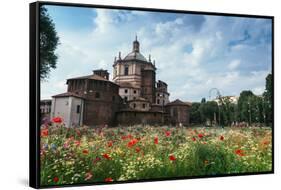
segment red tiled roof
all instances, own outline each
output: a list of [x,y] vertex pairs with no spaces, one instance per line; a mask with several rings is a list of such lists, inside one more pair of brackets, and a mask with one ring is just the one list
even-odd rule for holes
[[67,93],[63,93],[52,96],[53,97],[67,97],[71,96],[80,98],[84,98],[83,97],[77,94],[70,92],[65,92]]
[[177,99],[176,100],[165,105],[168,106],[190,106],[192,105],[188,102],[182,102],[181,100]]
[[77,77],[67,79],[67,84],[69,80],[73,80],[86,79],[95,80],[102,81],[106,81],[116,85],[119,86],[119,85],[114,82],[111,81],[98,75],[94,74],[90,75],[89,75]]
[[89,75],[85,76],[77,77],[66,79],[68,80],[83,79],[92,79],[97,80],[108,81],[110,80],[106,80],[108,79],[102,77],[98,75],[92,74],[94,75]]

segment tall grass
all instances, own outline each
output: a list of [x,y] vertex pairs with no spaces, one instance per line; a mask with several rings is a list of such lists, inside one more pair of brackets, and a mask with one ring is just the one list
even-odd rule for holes
[[272,155],[271,128],[233,128],[227,127],[223,129],[219,128],[175,128],[151,126],[139,126],[97,129],[85,128],[66,128],[61,125],[53,124],[53,126],[43,127],[41,135],[41,185],[50,185],[97,182],[148,179],[190,176],[233,174],[249,172],[259,172],[270,171],[272,166]]

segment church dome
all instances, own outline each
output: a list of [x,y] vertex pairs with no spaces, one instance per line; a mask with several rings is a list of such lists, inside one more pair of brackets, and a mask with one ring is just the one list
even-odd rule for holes
[[126,60],[139,60],[147,62],[146,58],[140,53],[138,52],[134,52],[134,51],[130,53],[123,59]]
[[132,52],[127,55],[124,59],[125,60],[138,60],[147,62],[147,60],[140,52],[140,45],[137,39],[137,35],[136,38],[134,42],[133,43],[133,48]]

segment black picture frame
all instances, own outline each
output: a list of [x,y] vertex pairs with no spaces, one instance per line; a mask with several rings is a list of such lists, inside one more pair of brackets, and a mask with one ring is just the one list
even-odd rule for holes
[[29,81],[29,152],[29,185],[34,188],[68,187],[75,186],[84,186],[104,184],[108,184],[108,183],[103,182],[87,184],[68,184],[56,186],[41,186],[40,183],[40,76],[39,71],[40,67],[39,40],[39,7],[43,5],[52,5],[72,7],[83,7],[112,9],[133,10],[172,13],[179,13],[198,14],[222,16],[257,18],[270,19],[272,23],[272,66],[273,90],[272,103],[273,101],[272,110],[273,115],[272,132],[272,169],[271,171],[255,173],[228,174],[220,175],[210,175],[187,177],[180,177],[157,179],[142,180],[122,181],[115,181],[109,184],[132,183],[139,182],[164,181],[169,180],[189,179],[200,178],[227,177],[248,175],[269,174],[274,174],[274,16],[255,15],[243,14],[225,13],[179,10],[173,10],[150,8],[103,5],[84,4],[76,3],[66,3],[56,2],[40,1],[40,2],[29,3],[29,36],[30,42],[29,57],[30,61],[29,66],[30,70]]

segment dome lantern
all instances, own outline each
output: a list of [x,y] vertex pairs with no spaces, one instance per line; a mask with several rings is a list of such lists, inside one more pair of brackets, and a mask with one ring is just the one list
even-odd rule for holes
[[136,38],[134,42],[133,43],[133,52],[139,52],[139,47],[140,45],[137,39],[137,35]]

